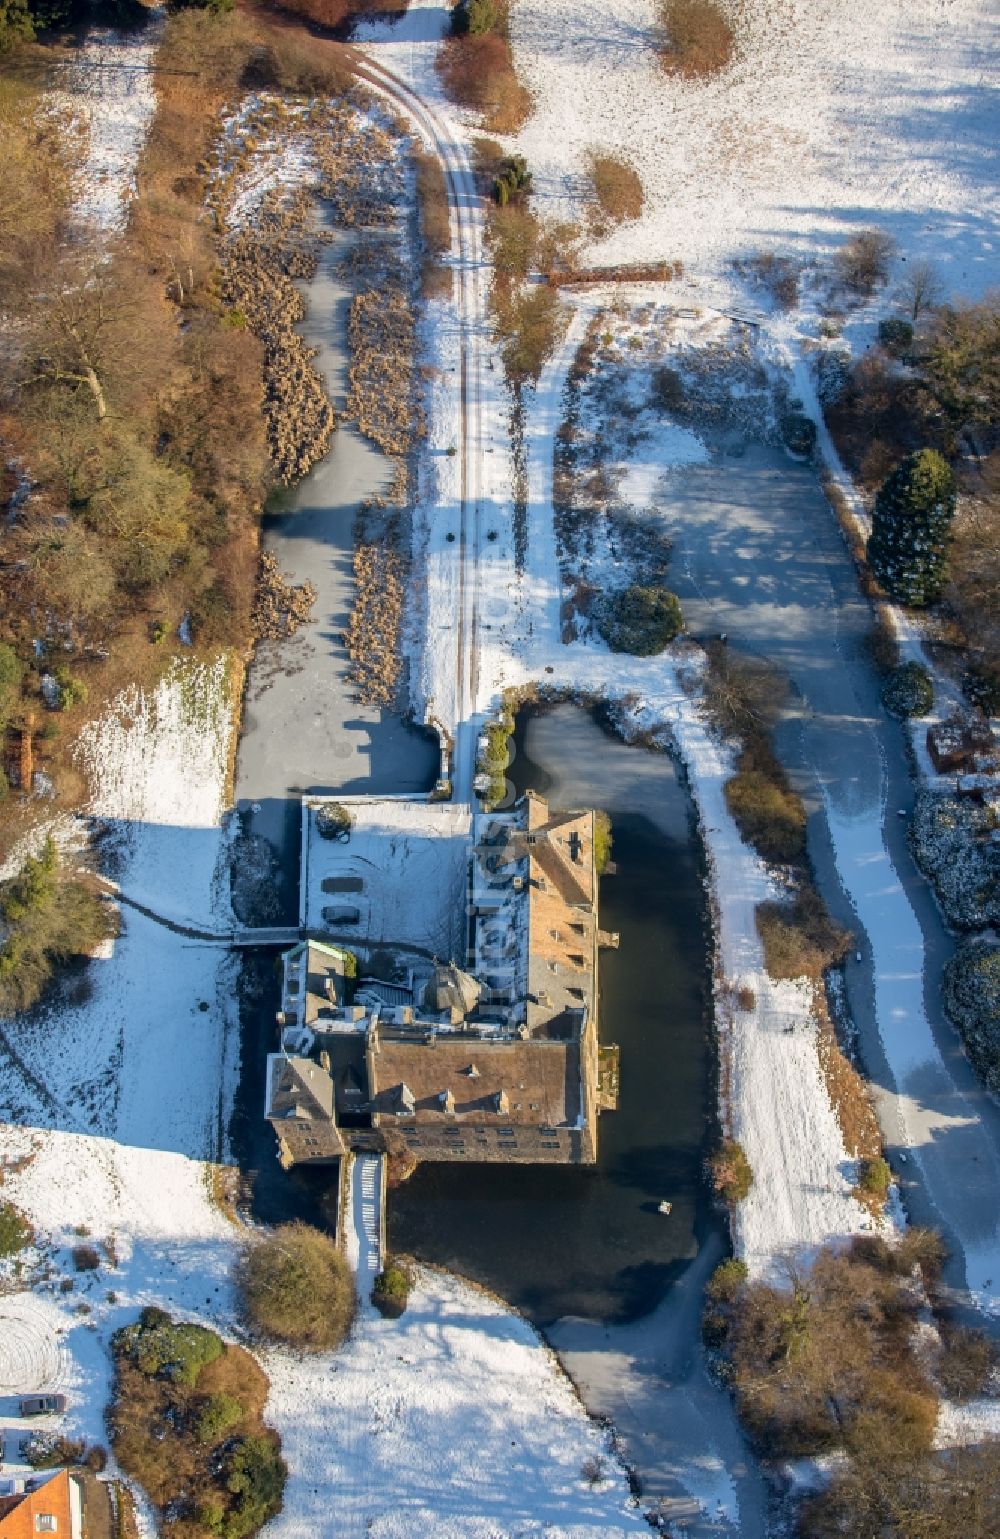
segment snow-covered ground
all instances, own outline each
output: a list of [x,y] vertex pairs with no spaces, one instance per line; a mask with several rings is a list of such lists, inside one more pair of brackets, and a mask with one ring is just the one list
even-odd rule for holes
[[[194,943],[127,907],[121,937],[47,1010],[3,1029],[16,1043],[16,1057],[0,1047],[0,1142],[4,1197],[28,1214],[37,1236],[22,1277],[8,1265],[0,1311],[0,1426],[17,1432],[16,1395],[45,1388],[69,1395],[66,1431],[102,1443],[110,1380],[109,1337],[143,1305],[153,1302],[231,1334],[237,1328],[229,1272],[243,1233],[212,1201],[209,1162],[222,1158],[238,1063],[233,962],[223,949]],[[609,1459],[607,1477],[594,1489],[580,1473],[584,1461],[603,1452],[607,1437],[592,1424],[550,1355],[520,1318],[458,1281],[427,1273],[403,1323],[386,1323],[365,1303],[348,1346],[340,1355],[301,1360],[276,1352],[266,1359],[273,1386],[267,1414],[280,1429],[291,1474],[284,1511],[273,1527],[287,1533],[484,1535],[546,1533],[571,1539],[641,1531],[620,1465]],[[226,665],[174,664],[155,691],[126,693],[85,733],[81,752],[93,782],[91,813],[117,831],[120,887],[163,913],[226,924],[228,911],[219,875],[226,842],[221,824],[231,721]],[[77,1273],[71,1251],[83,1243],[99,1250],[99,1268]],[[365,1297],[372,1281],[370,1258],[361,1280]],[[459,810],[440,807],[445,824]]]
[[328,906],[350,906],[358,910],[357,939],[372,944],[406,941],[443,957],[460,955],[463,945],[471,813],[467,805],[392,797],[374,799],[346,797],[336,802],[347,809],[353,822],[348,840],[327,839],[317,830],[316,813],[324,804],[314,797],[304,803],[303,849],[301,889],[302,924],[311,929],[324,929],[323,909]]
[[134,35],[100,27],[90,30],[79,46],[52,98],[55,108],[68,112],[84,131],[84,154],[77,178],[73,211],[77,219],[101,236],[122,231],[135,190],[136,167],[156,106],[153,64],[165,17],[163,6],[151,7],[149,23]]
[[[51,1386],[69,1394],[68,1429],[102,1443],[110,1367],[106,1348],[111,1331],[151,1301],[228,1326],[233,1322],[228,1277],[235,1237],[232,1226],[210,1199],[206,1161],[221,1158],[238,1063],[233,966],[226,952],[197,945],[127,909],[119,938],[75,980],[65,978],[53,1002],[3,1030],[15,1053],[0,1048],[0,1132],[5,1196],[30,1216],[41,1253],[30,1292],[11,1291],[0,1303],[0,1381],[9,1395]],[[91,815],[120,832],[117,857],[120,880],[169,912],[206,915],[219,911],[215,872],[224,841],[220,822],[231,721],[225,665],[175,665],[154,692],[123,694],[83,736],[81,753],[92,783]],[[95,1246],[101,1257],[97,1271],[75,1272],[71,1252],[83,1242]]]
[[[611,1539],[649,1531],[609,1450],[607,1433],[588,1420],[566,1379],[527,1323],[483,1293],[442,1272],[420,1268],[406,1313],[397,1321],[383,1320],[365,1299],[358,1324],[344,1350],[312,1361],[272,1352],[263,1359],[273,1386],[268,1412],[281,1434],[291,1473],[283,1511],[266,1530],[271,1539],[305,1539],[320,1532],[329,1539],[353,1539],[364,1533],[383,1539],[511,1539],[537,1535],[560,1539]],[[591,1486],[583,1469],[587,1460],[598,1460],[604,1476]]]
[[770,248],[808,259],[828,253],[855,229],[875,225],[891,231],[909,258],[933,258],[951,291],[976,296],[997,281],[1000,240],[995,184],[995,108],[1000,20],[990,0],[910,0],[890,7],[875,0],[752,0],[738,8],[737,49],[733,65],[709,82],[688,82],[664,73],[654,52],[658,0],[515,0],[510,21],[515,67],[535,99],[535,111],[515,141],[533,169],[538,206],[551,217],[576,220],[588,191],[585,174],[588,152],[618,155],[634,165],[642,180],[646,203],[640,220],[609,235],[591,253],[600,262],[681,258],[696,286],[723,279],[732,257]]

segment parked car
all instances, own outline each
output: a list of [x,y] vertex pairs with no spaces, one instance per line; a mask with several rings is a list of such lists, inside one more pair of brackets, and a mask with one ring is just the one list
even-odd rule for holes
[[357,906],[347,905],[322,907],[322,917],[324,924],[334,927],[348,926],[357,924],[360,919],[360,911]]
[[23,1397],[20,1401],[19,1409],[22,1417],[30,1417],[56,1413],[61,1414],[67,1409],[67,1397],[62,1394],[40,1394]]

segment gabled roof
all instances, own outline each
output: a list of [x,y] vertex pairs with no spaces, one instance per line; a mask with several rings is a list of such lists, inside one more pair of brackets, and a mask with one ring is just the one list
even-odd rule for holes
[[472,1012],[479,1001],[482,986],[474,977],[458,968],[455,963],[437,963],[425,987],[423,999],[424,1008],[433,1013],[456,1011],[460,1019]]
[[574,1126],[581,1110],[578,1041],[521,1040],[491,1041],[441,1034],[430,1044],[420,1038],[408,1037],[380,1031],[376,1050],[372,1055],[372,1110],[380,1120],[412,1119],[417,1123]]
[[62,1469],[55,1474],[34,1491],[0,1499],[0,1539],[39,1539],[43,1535],[53,1535],[55,1539],[77,1539],[81,1531],[79,1488],[72,1488],[69,1471]]
[[265,1117],[274,1120],[298,1118],[302,1120],[332,1120],[334,1084],[330,1074],[310,1059],[279,1054],[268,1054]]

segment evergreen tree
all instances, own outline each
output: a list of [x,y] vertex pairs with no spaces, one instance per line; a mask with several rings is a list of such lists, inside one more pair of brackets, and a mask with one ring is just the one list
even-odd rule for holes
[[867,544],[868,558],[875,577],[893,598],[917,608],[934,602],[940,596],[946,577],[946,539],[955,508],[955,479],[949,465],[937,451],[925,448],[905,458],[887,478],[877,494],[871,535]]

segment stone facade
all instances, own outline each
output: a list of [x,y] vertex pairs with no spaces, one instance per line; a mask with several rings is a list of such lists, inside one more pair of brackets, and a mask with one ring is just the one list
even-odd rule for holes
[[[386,980],[360,975],[353,987],[340,948],[305,943],[286,958],[280,1053],[269,1056],[267,1115],[277,1135],[284,1164],[331,1161],[352,1145],[417,1159],[528,1163],[593,1163],[597,1154],[598,1080],[598,882],[595,864],[593,811],[551,814],[543,798],[529,793],[511,812],[475,815],[468,850],[468,951],[463,961],[407,958]],[[605,1091],[599,1108],[614,1104]]]

